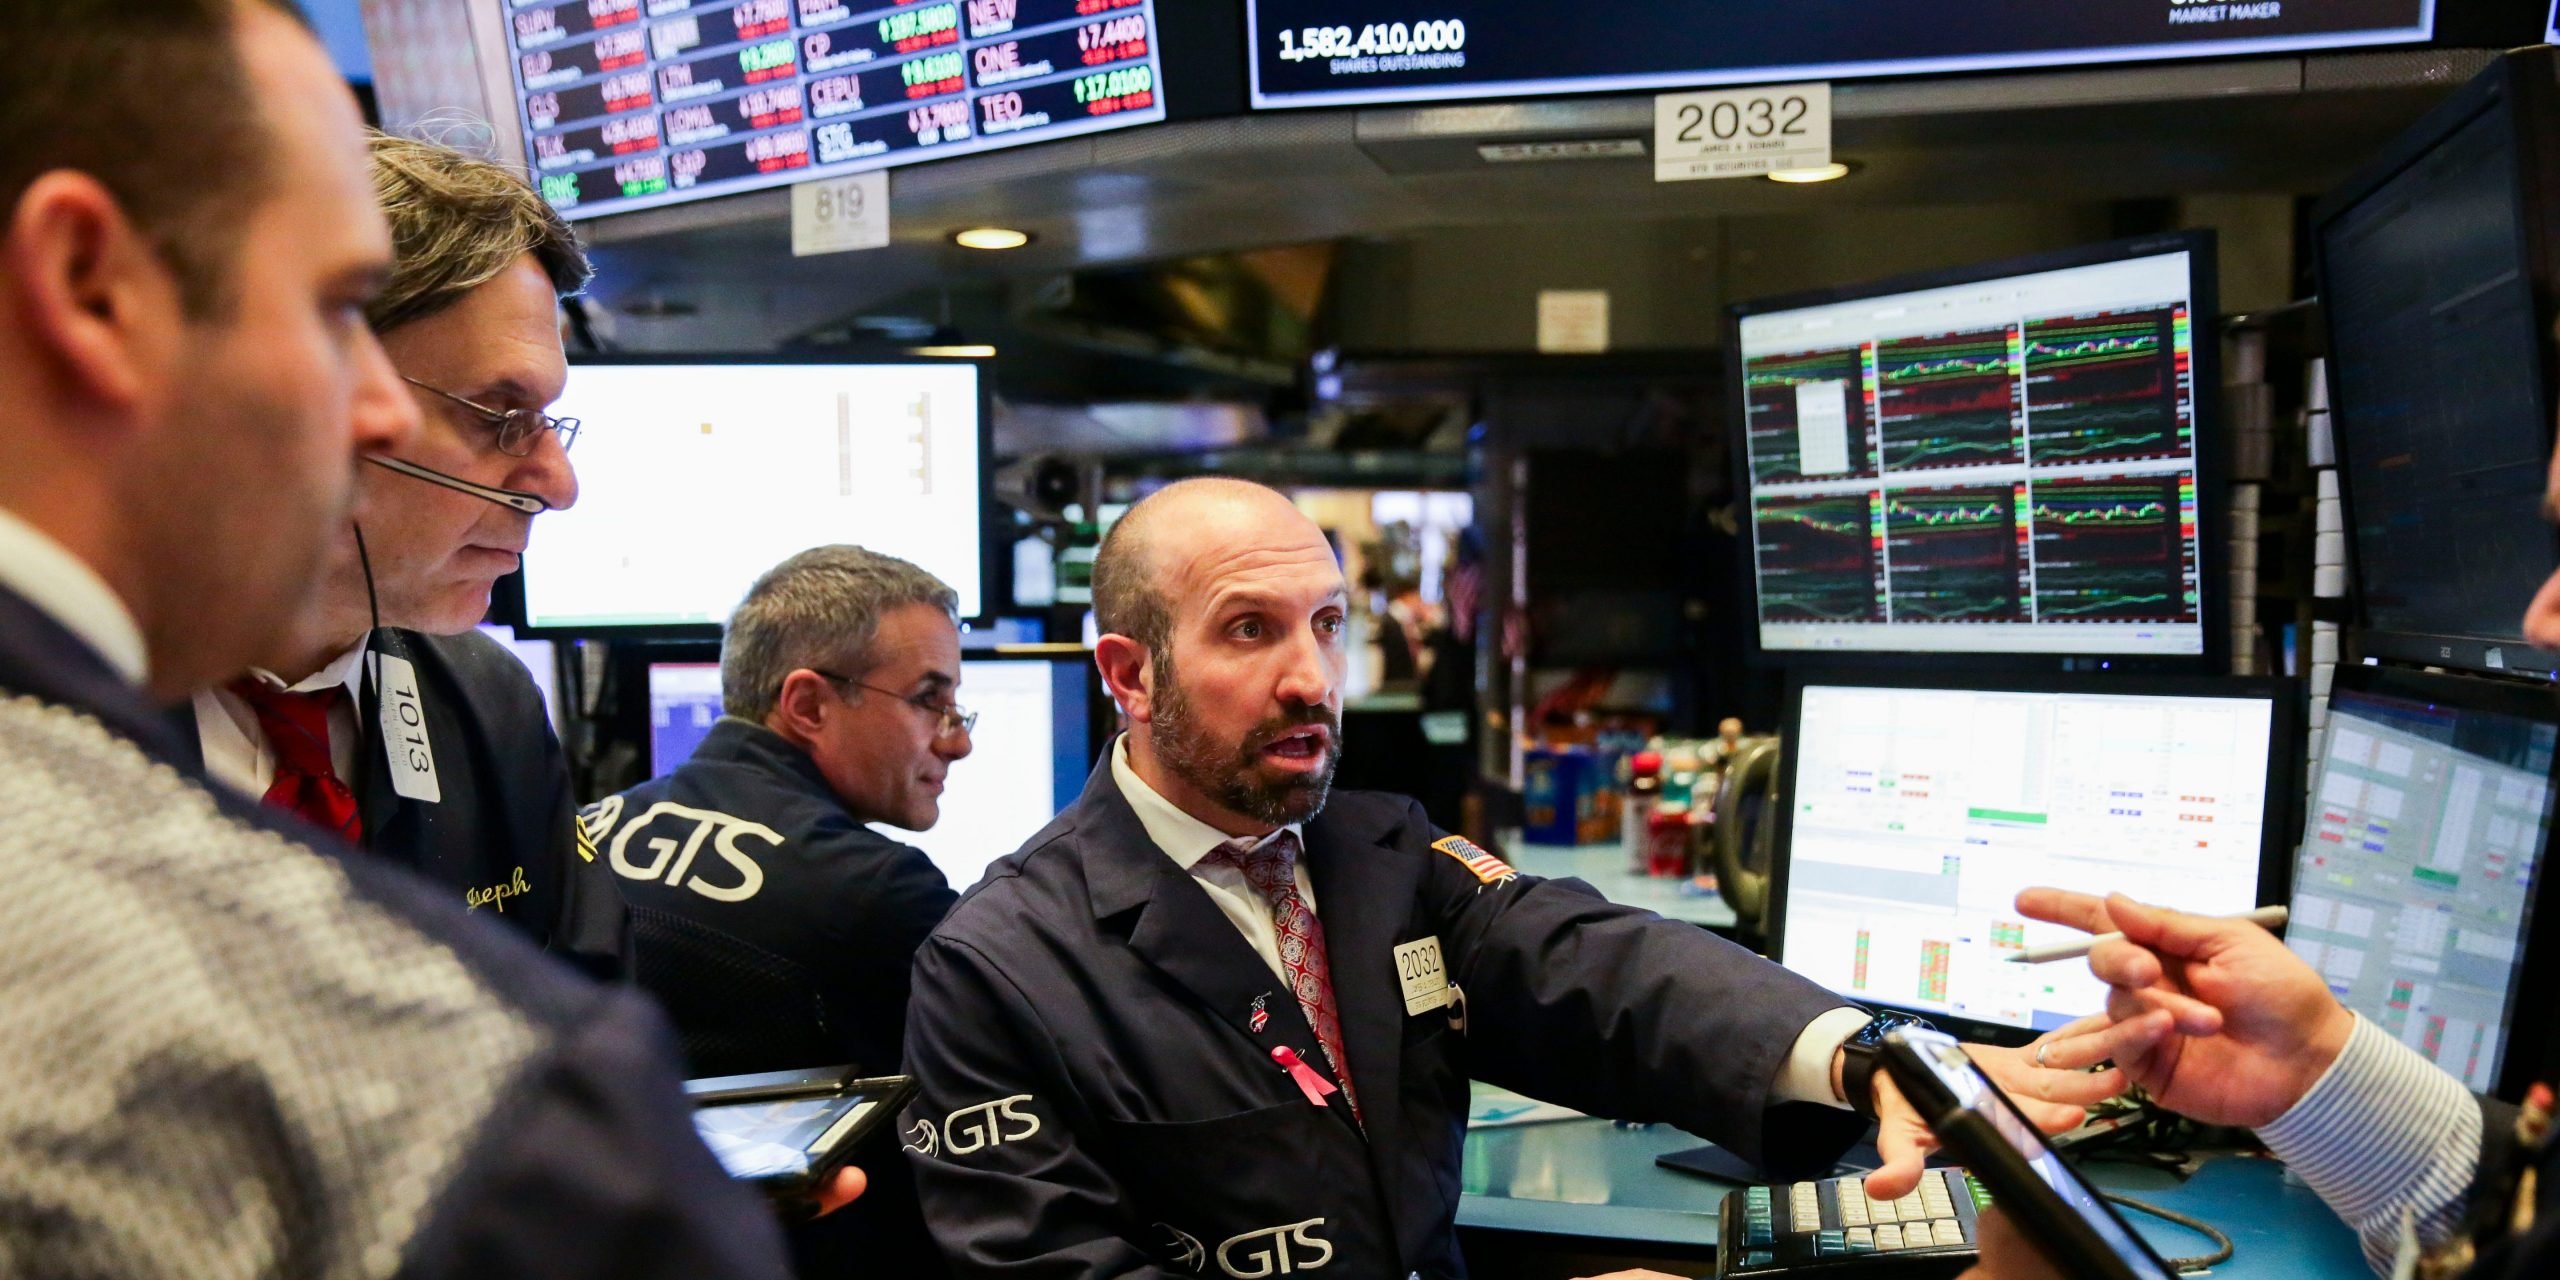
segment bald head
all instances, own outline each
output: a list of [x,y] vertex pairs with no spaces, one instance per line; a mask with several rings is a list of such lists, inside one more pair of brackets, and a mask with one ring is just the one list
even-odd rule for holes
[[1323,545],[1323,532],[1281,492],[1257,483],[1225,477],[1201,477],[1176,482],[1135,503],[1113,527],[1098,550],[1091,577],[1097,630],[1132,637],[1159,658],[1167,652],[1176,608],[1166,589],[1179,567],[1173,563],[1243,541],[1260,542],[1297,535]]
[[1121,519],[1097,554],[1093,584],[1099,628],[1096,664],[1133,727],[1126,754],[1138,776],[1176,806],[1231,835],[1255,834],[1312,817],[1324,804],[1337,758],[1347,602],[1340,566],[1323,531],[1278,492],[1260,485],[1223,478],[1185,481],[1150,495]]

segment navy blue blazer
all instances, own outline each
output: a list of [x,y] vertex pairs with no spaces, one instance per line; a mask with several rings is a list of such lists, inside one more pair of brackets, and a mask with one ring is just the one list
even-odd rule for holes
[[[1319,1267],[1350,1276],[1463,1276],[1454,1226],[1471,1078],[1608,1117],[1673,1123],[1759,1159],[1781,1175],[1819,1170],[1864,1128],[1848,1111],[1772,1101],[1770,1087],[1801,1029],[1841,1000],[1702,929],[1605,901],[1582,882],[1520,876],[1432,826],[1410,799],[1342,792],[1305,829],[1308,870],[1316,893],[1361,1125],[1336,1096],[1316,1107],[1273,1055],[1282,1046],[1321,1072],[1329,1070],[1296,1000],[1198,884],[1153,844],[1104,762],[1079,800],[968,893],[918,955],[908,1032],[909,1063],[922,1091],[901,1120],[930,1225],[958,1272],[1057,1277],[1285,1274]],[[1423,939],[1435,939],[1454,1000],[1424,984],[1409,1007],[1406,978]]]

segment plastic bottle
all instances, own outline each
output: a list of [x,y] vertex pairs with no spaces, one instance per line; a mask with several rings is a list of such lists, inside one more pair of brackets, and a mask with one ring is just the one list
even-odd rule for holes
[[1631,874],[1643,875],[1649,872],[1648,854],[1651,817],[1660,799],[1662,758],[1658,752],[1646,750],[1635,753],[1631,760],[1627,795],[1621,815],[1621,829]]

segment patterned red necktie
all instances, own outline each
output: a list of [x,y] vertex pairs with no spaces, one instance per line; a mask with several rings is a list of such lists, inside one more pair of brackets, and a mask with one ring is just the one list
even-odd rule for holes
[[1284,971],[1309,1025],[1313,1030],[1357,1121],[1361,1115],[1343,1044],[1322,926],[1296,887],[1293,871],[1298,851],[1298,836],[1285,829],[1265,839],[1241,838],[1220,846],[1209,859],[1237,866],[1271,910]]
[[275,761],[273,781],[262,799],[267,805],[297,814],[322,829],[337,832],[351,844],[362,843],[357,800],[350,787],[335,774],[330,751],[330,712],[347,694],[341,685],[302,694],[279,689],[254,676],[234,680],[227,689],[252,707]]

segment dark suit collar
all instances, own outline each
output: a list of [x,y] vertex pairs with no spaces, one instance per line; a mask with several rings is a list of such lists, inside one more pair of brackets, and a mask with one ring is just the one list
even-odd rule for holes
[[175,745],[177,736],[164,713],[139,689],[124,680],[101,654],[48,614],[6,587],[0,587],[0,687],[90,714],[115,733],[133,740],[164,760],[184,760]]
[[724,715],[718,717],[687,763],[737,763],[785,775],[836,804],[842,804],[810,753],[762,724],[739,717]]
[[[1293,995],[1197,882],[1153,843],[1116,781],[1107,749],[1073,810],[1094,916],[1105,921],[1135,913],[1126,934],[1133,951],[1187,989],[1263,1054],[1284,1043],[1327,1076],[1331,1075]],[[1305,826],[1307,870],[1314,887],[1346,1048],[1371,1132],[1391,1132],[1400,1118],[1397,1096],[1405,1008],[1392,961],[1422,868],[1395,848],[1408,820],[1403,809],[1363,798],[1329,809]],[[1256,1009],[1268,1016],[1260,1031],[1251,1024]]]

